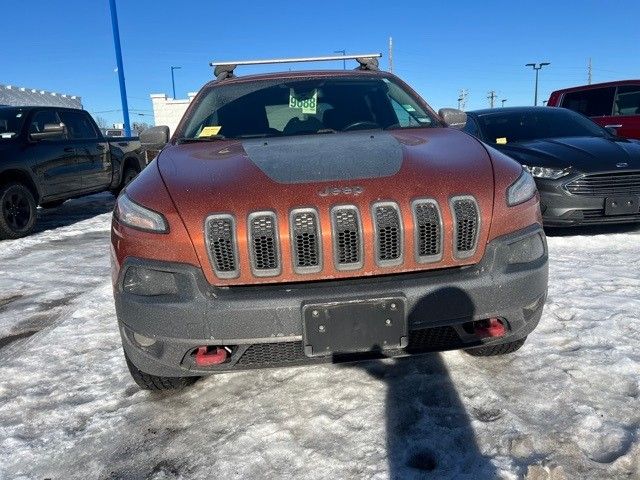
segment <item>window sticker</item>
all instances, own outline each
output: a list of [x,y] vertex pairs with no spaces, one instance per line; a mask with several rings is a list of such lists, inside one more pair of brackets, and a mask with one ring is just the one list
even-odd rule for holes
[[289,108],[302,109],[303,114],[317,114],[317,100],[318,92],[316,88],[309,94],[304,95],[296,94],[292,88],[290,89]]
[[414,107],[412,105],[408,104],[402,104],[403,108],[408,112],[414,112],[416,111]]
[[498,137],[500,138],[496,138],[496,144],[507,144],[507,138],[505,137]]
[[220,126],[205,126],[201,131],[198,136],[199,138],[201,137],[205,137],[218,135],[222,127]]

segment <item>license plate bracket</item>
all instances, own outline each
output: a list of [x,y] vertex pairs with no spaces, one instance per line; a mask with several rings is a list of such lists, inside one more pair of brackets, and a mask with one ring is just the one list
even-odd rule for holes
[[405,299],[400,296],[390,298],[362,299],[336,302],[307,304],[303,306],[303,336],[306,356],[326,356],[331,354],[365,352],[402,348],[407,347],[408,341]]
[[609,216],[622,215],[630,215],[640,213],[640,196],[617,196],[615,197],[609,197],[605,199],[605,215]]

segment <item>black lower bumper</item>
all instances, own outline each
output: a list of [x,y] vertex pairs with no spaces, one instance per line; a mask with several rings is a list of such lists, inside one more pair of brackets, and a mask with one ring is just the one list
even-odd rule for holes
[[[538,225],[495,240],[488,245],[483,259],[479,264],[468,267],[347,280],[306,283],[219,288],[209,285],[200,269],[180,264],[170,264],[132,258],[125,262],[114,292],[117,315],[125,351],[133,364],[146,373],[164,376],[200,375],[238,369],[328,361],[327,357],[306,357],[303,344],[303,306],[311,303],[338,302],[379,298],[404,298],[409,335],[408,347],[384,351],[385,355],[403,355],[427,351],[436,351],[515,341],[528,335],[538,323],[546,296],[548,277],[548,261],[545,236]],[[124,293],[123,282],[127,269],[136,266],[173,273],[178,287],[177,294],[148,297]],[[531,235],[540,235],[544,245],[543,256],[526,263],[509,263],[513,245]],[[229,361],[219,366],[203,368],[195,365],[192,354],[201,345],[229,346],[232,351]],[[508,327],[505,337],[481,340],[467,328],[470,321],[498,317],[505,321]],[[134,335],[155,341],[152,345],[143,346]]]

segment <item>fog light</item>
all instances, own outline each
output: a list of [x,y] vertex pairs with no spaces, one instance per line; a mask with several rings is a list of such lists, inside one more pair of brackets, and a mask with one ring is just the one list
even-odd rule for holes
[[514,264],[527,263],[538,259],[542,257],[544,253],[544,243],[540,234],[535,234],[508,245],[508,264]]
[[134,332],[133,336],[135,341],[141,346],[144,347],[149,347],[155,344],[156,340],[152,338],[144,336],[144,335],[137,333]]
[[153,296],[177,294],[178,290],[174,273],[155,270],[142,267],[132,266],[127,269],[124,280],[124,292],[135,295],[144,296]]

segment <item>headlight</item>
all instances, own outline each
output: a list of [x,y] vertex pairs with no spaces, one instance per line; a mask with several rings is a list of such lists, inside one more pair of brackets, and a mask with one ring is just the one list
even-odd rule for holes
[[508,206],[514,206],[525,202],[532,198],[536,193],[537,190],[535,182],[532,176],[527,171],[523,170],[520,176],[507,190],[507,202]]
[[552,180],[558,179],[569,174],[570,168],[559,169],[555,168],[551,168],[536,166],[531,166],[523,165],[523,168],[529,172],[534,177],[539,178],[554,179]]
[[134,202],[123,192],[118,198],[114,212],[115,218],[121,223],[127,226],[147,231],[159,232],[163,233],[168,231],[168,227],[165,218],[160,214],[144,207]]

